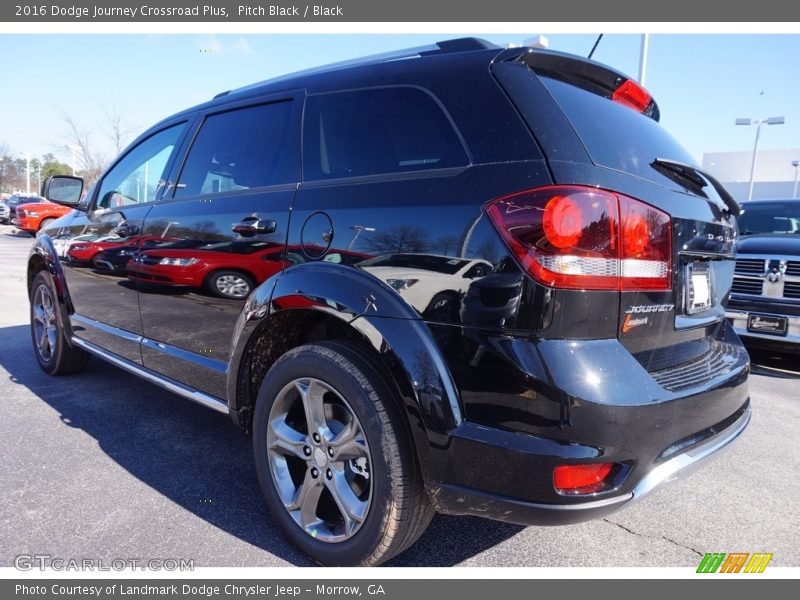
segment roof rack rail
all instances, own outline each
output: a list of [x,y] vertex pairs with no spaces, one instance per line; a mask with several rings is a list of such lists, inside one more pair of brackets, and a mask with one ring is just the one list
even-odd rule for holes
[[227,93],[237,93],[250,90],[266,84],[271,84],[304,76],[331,72],[357,66],[362,66],[387,62],[410,59],[433,55],[499,48],[499,46],[480,38],[467,37],[441,41],[427,45],[381,53],[307,69],[280,76],[233,90]]

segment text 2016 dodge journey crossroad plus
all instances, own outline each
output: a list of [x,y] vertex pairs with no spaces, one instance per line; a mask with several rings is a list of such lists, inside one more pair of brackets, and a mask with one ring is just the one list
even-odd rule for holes
[[[181,395],[228,414],[252,438],[257,475],[267,503],[288,538],[315,560],[326,565],[374,565],[402,552],[422,534],[435,512],[481,516],[519,524],[568,524],[604,516],[696,466],[736,438],[749,423],[748,356],[726,320],[723,306],[732,285],[737,204],[658,124],[659,108],[644,88],[606,66],[574,56],[529,48],[503,49],[477,39],[461,39],[282,77],[221,95],[158,123],[135,141],[108,169],[67,227],[74,234],[113,235],[113,270],[59,258],[48,235],[40,235],[28,261],[33,346],[41,368],[54,375],[79,372],[92,354]],[[76,206],[83,182],[58,176],[48,183],[49,199]]]

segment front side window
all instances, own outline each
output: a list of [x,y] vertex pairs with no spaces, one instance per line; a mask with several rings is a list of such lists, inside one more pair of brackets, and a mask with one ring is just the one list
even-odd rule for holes
[[291,182],[298,177],[286,164],[290,159],[286,144],[291,122],[292,101],[282,101],[211,115],[206,119],[192,145],[178,180],[176,196],[200,195],[223,193]]
[[125,155],[103,178],[99,194],[98,208],[113,208],[138,204],[154,201],[168,161],[186,125],[180,124],[161,131],[146,139]]
[[307,102],[304,120],[304,179],[314,180],[394,173],[465,166],[469,160],[462,144],[450,121],[434,98],[419,88],[395,87],[351,91],[311,96]]

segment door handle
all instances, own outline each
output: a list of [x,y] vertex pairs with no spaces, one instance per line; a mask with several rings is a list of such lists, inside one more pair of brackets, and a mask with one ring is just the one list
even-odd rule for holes
[[262,221],[259,217],[250,216],[243,219],[239,222],[232,225],[232,231],[244,237],[248,237],[260,234],[270,234],[275,232],[277,228],[277,222],[268,218]]

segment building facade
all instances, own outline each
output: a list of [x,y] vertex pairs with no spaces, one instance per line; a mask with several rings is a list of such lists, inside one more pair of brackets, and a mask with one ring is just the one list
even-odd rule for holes
[[[788,198],[793,197],[798,168],[793,166],[791,162],[800,160],[800,148],[777,150],[759,150],[754,178],[753,199]],[[737,200],[746,200],[748,196],[752,155],[752,150],[744,151],[707,153],[703,155],[702,167],[721,182]]]

